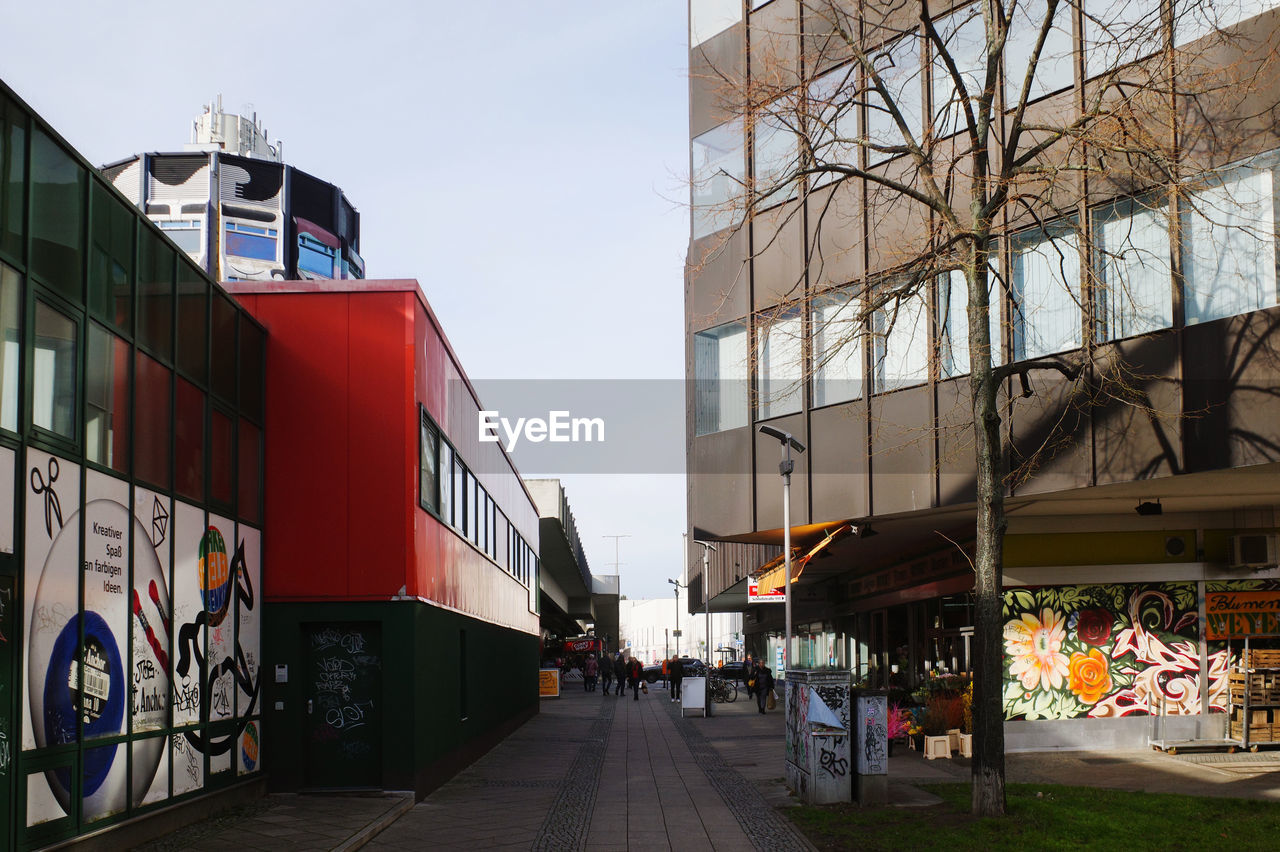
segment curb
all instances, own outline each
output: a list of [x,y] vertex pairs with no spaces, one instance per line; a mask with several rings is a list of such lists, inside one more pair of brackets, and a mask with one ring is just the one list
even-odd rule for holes
[[410,793],[404,793],[399,797],[400,801],[391,807],[383,814],[369,823],[341,844],[333,848],[333,852],[352,852],[362,847],[384,830],[396,822],[399,818],[412,809],[415,803],[414,796]]

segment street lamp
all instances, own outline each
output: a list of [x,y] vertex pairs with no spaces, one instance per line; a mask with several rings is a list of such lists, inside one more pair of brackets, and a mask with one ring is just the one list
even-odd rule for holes
[[709,579],[708,575],[709,553],[716,550],[715,546],[705,541],[695,540],[695,544],[700,545],[704,548],[702,578],[704,600],[706,615],[706,640],[707,658],[706,663],[709,671],[711,667],[711,626],[709,602],[710,598],[709,591]]
[[779,468],[783,481],[784,572],[784,599],[785,615],[784,662],[783,667],[784,673],[790,670],[791,661],[792,609],[791,582],[791,550],[790,493],[791,475],[794,469],[794,463],[791,456],[792,448],[799,454],[805,452],[806,447],[789,433],[768,425],[762,425],[757,428],[760,433],[778,439],[781,445],[782,457]]
[[674,586],[675,600],[675,614],[676,618],[674,635],[675,643],[676,657],[680,657],[679,650],[679,642],[680,638],[679,629],[679,593],[681,588],[687,588],[687,585],[681,583],[673,579],[668,578],[668,582]]

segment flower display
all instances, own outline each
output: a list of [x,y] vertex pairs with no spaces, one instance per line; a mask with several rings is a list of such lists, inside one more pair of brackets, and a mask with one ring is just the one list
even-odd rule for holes
[[1109,641],[1115,617],[1108,611],[1094,606],[1080,611],[1074,625],[1078,636],[1083,643],[1093,646],[1103,646]]
[[1068,672],[1069,657],[1061,651],[1066,638],[1065,619],[1058,613],[1046,607],[1038,616],[1026,612],[1006,624],[1003,634],[1007,653],[1014,659],[1009,668],[1010,675],[1017,677],[1025,689],[1032,690],[1038,686],[1043,689],[1060,689]]
[[1108,668],[1108,658],[1096,647],[1090,649],[1088,653],[1074,652],[1069,660],[1069,688],[1083,703],[1091,705],[1097,704],[1112,688],[1112,683]]

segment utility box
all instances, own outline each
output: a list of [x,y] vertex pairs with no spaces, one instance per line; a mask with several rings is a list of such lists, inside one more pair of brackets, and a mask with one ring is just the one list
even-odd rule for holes
[[826,804],[852,801],[851,714],[852,710],[850,673],[846,672],[793,670],[788,671],[785,683],[786,733],[785,777],[788,786],[805,804]]
[[874,690],[853,690],[856,716],[856,741],[855,745],[857,780],[855,791],[857,803],[866,806],[875,806],[887,804],[888,777],[887,692]]

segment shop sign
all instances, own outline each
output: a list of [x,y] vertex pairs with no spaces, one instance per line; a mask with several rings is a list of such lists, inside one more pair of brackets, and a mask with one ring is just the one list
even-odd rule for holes
[[1259,592],[1224,591],[1208,593],[1206,597],[1206,636],[1210,639],[1226,639],[1252,636],[1280,634],[1280,592],[1269,591]]
[[566,640],[564,644],[564,651],[567,653],[583,653],[602,650],[603,646],[603,640],[597,639],[582,639],[578,640]]
[[784,589],[780,587],[771,589],[761,589],[758,583],[750,582],[748,585],[748,603],[768,603],[772,602],[781,603],[785,601]]

